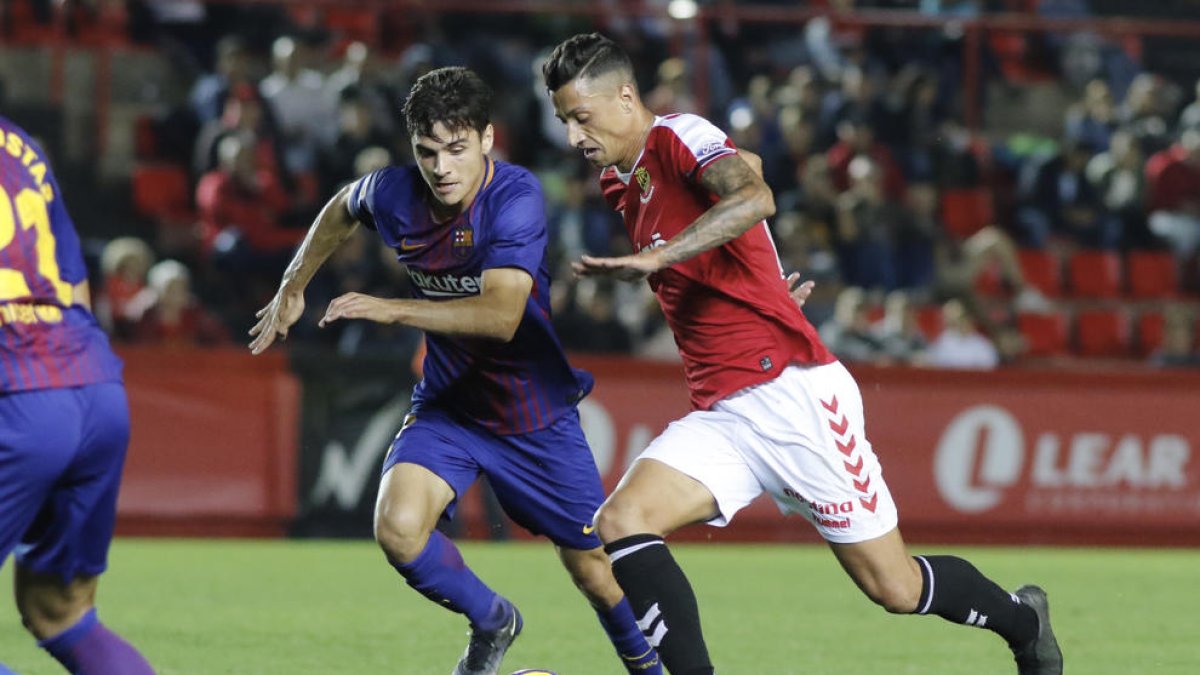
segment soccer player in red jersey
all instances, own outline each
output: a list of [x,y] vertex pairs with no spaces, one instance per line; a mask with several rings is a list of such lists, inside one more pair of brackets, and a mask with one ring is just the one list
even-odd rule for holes
[[900,535],[896,508],[864,429],[862,401],[855,381],[824,345],[790,296],[765,220],[775,212],[769,189],[722,131],[703,118],[689,114],[655,116],[640,99],[629,57],[612,41],[596,33],[575,36],[558,45],[542,69],[547,88],[571,144],[602,170],[601,181],[606,199],[622,216],[636,253],[614,258],[584,257],[574,265],[580,275],[612,275],[625,280],[648,278],[679,344],[694,411],[671,424],[637,460],[596,515],[596,525],[612,561],[615,575],[672,675],[714,674],[703,636],[694,593],[663,540],[670,533],[696,522],[722,526],[758,495],[767,491],[782,511],[802,514],[817,528],[845,570],[868,597],[893,613],[935,614],[953,622],[990,629],[1005,639],[1013,650],[1020,675],[1061,674],[1062,658],[1050,627],[1045,593],[1034,585],[1009,594],[964,560],[953,556],[910,556]]

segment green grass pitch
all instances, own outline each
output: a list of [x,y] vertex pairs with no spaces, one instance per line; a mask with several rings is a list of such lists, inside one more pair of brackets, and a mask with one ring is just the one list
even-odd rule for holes
[[[121,540],[116,541],[100,593],[101,618],[137,643],[163,675],[374,675],[446,675],[465,645],[465,620],[433,605],[406,587],[371,542]],[[953,626],[937,618],[892,616],[871,605],[846,578],[828,551],[819,546],[679,545],[676,553],[697,591],[711,650],[721,675],[842,675],[846,674],[1013,675],[1009,653],[997,637],[980,629]],[[1031,580],[1046,586],[1069,675],[1193,675],[1200,671],[1200,651],[1196,638],[1200,551],[975,548],[958,550],[998,582],[1011,588]],[[548,544],[475,544],[462,545],[466,558],[479,575],[522,607],[527,627],[505,660],[504,673],[523,668],[546,668],[564,675],[594,675],[622,673],[593,615],[571,585]],[[0,602],[0,660],[23,675],[61,673],[22,630],[11,597]],[[11,588],[11,560],[0,574],[0,586]]]

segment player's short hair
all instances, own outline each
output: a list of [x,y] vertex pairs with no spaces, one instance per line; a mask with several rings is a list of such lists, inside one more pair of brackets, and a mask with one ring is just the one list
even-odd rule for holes
[[416,136],[430,136],[435,125],[440,122],[451,130],[457,131],[473,129],[482,134],[490,122],[492,90],[476,73],[464,67],[446,67],[433,70],[423,75],[413,84],[402,110],[409,133]]
[[569,82],[580,77],[598,77],[614,72],[622,72],[632,81],[634,72],[632,63],[628,55],[613,41],[599,33],[594,32],[589,34],[578,34],[557,45],[541,69],[548,91],[554,92]]

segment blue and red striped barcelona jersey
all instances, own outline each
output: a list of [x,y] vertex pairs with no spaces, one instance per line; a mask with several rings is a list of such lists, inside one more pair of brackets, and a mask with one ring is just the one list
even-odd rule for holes
[[414,406],[433,405],[464,415],[497,434],[521,434],[546,427],[577,404],[594,386],[590,374],[570,367],[551,323],[549,303],[550,276],[546,258],[547,236],[543,199],[539,182],[525,168],[488,159],[482,186],[467,211],[449,222],[434,222],[430,209],[431,195],[417,167],[391,167],[366,175],[352,186],[349,198],[350,213],[361,223],[376,230],[407,268],[415,298],[442,301],[480,294],[483,271],[495,268],[518,268],[530,274],[534,283],[519,326],[511,342],[428,334],[423,379],[413,394]]
[[27,134],[8,119],[0,115],[0,393],[76,386],[121,380],[121,364],[110,348],[106,337],[88,308],[73,303],[74,286],[87,279],[78,237],[44,153]]

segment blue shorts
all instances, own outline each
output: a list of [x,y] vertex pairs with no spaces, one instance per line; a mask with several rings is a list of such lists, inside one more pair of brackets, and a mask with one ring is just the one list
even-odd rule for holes
[[55,575],[67,582],[79,576],[94,576],[106,569],[108,548],[113,534],[118,489],[129,438],[129,410],[124,387],[119,383],[105,383],[71,388],[34,390],[0,395],[0,565],[15,548],[18,564],[34,572]]
[[500,504],[512,520],[534,534],[546,536],[558,546],[587,551],[602,545],[592,526],[594,515],[604,498],[603,486],[590,449],[583,434],[577,410],[565,415],[550,426],[527,434],[497,435],[471,422],[459,419],[441,410],[427,406],[414,411],[396,438],[383,466],[383,474],[397,463],[411,463],[425,467],[448,483],[457,495],[442,516],[448,519],[453,517],[457,500],[481,474],[487,478]]

